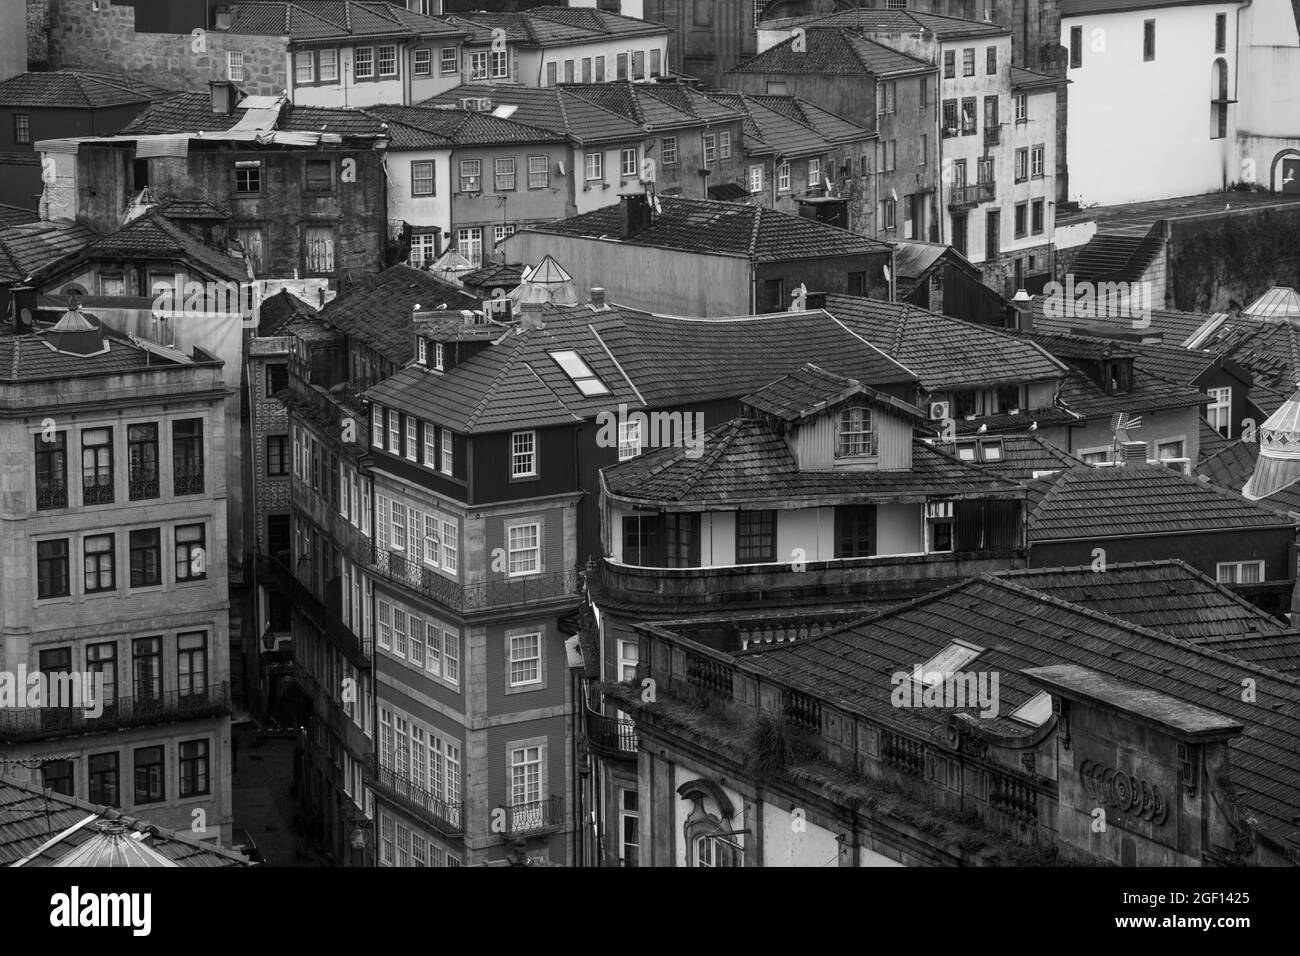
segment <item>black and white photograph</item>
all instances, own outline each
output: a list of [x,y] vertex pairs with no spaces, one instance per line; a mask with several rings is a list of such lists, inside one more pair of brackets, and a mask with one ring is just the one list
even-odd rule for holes
[[[936,925],[935,899],[1014,920],[1011,899],[1086,899],[1078,931],[1106,941],[1173,929],[1233,945],[1287,918],[1278,870],[1300,860],[1300,0],[0,0],[0,889],[16,931],[102,930],[81,940],[192,941],[195,898],[261,901],[265,943],[344,942],[376,925],[332,927],[326,894],[394,904],[483,924],[465,889],[510,892],[513,915],[590,909],[598,874],[555,874],[525,910],[526,874],[431,873],[429,869],[889,869],[829,883],[912,926]],[[669,897],[755,906],[755,894],[820,898],[811,885],[623,874],[619,913]],[[246,920],[234,902],[217,905],[212,946]],[[1027,914],[1021,931],[1062,933],[1057,915]]]

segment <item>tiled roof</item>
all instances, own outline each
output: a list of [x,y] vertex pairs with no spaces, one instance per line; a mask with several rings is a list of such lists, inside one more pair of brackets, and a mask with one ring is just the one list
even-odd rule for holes
[[710,93],[712,99],[747,115],[744,148],[747,155],[770,153],[792,158],[808,155],[820,155],[833,151],[837,145],[847,142],[858,142],[875,137],[877,133],[828,112],[817,110],[815,115],[812,106],[794,97],[761,97],[738,93]]
[[139,135],[227,131],[242,118],[244,110],[237,106],[233,112],[227,115],[213,113],[211,93],[184,92],[155,103],[138,116],[121,131],[123,135],[135,134]]
[[935,71],[936,67],[923,60],[910,56],[843,28],[815,26],[805,29],[802,50],[795,50],[797,38],[793,36],[746,60],[731,69],[731,73],[853,75],[884,75],[925,71]]
[[[515,329],[442,376],[433,376],[419,369],[406,369],[369,391],[372,398],[463,433],[500,431],[528,424],[542,426],[577,422],[616,407],[670,409],[685,403],[741,397],[811,361],[834,373],[877,386],[915,381],[913,376],[823,312],[790,313],[722,319],[687,319],[651,314],[617,306],[595,313],[587,306],[551,306],[545,308],[543,329]],[[586,399],[548,353],[574,349],[611,392]]]
[[1058,77],[1034,71],[1013,64],[1010,68],[1010,76],[1012,89],[1018,91],[1037,89],[1044,89],[1062,85],[1067,81],[1062,77]]
[[1200,460],[1203,462],[1219,453],[1232,444],[1231,440],[1226,438],[1202,418],[1199,422],[1199,444]]
[[1253,635],[1223,638],[1209,638],[1199,641],[1198,645],[1258,666],[1294,676],[1300,676],[1300,635],[1294,631],[1264,636]]
[[1061,17],[1069,17],[1152,9],[1174,6],[1187,6],[1210,3],[1214,0],[1062,0],[1060,10]]
[[924,310],[911,305],[840,294],[827,295],[826,309],[856,332],[919,376],[924,388],[933,391],[965,386],[991,387],[1000,382],[1020,382],[1059,379],[1065,375],[1065,367],[1039,347],[1000,330]]
[[76,71],[59,71],[43,73],[24,73],[0,82],[0,107],[96,109],[151,102],[152,96],[129,88],[125,81],[116,83]]
[[1257,379],[1251,384],[1248,398],[1253,404],[1267,416],[1271,415],[1279,409],[1287,400],[1290,393],[1277,390],[1261,384]]
[[219,277],[236,281],[247,281],[249,277],[245,263],[205,245],[158,213],[151,210],[114,231],[94,240],[87,249],[89,255],[95,257],[149,258],[168,260],[187,260],[205,268]]
[[743,113],[687,85],[678,83],[651,84],[618,81],[592,84],[565,84],[564,89],[571,94],[631,120],[650,130],[664,130],[740,119]]
[[1078,416],[1066,409],[1054,406],[1023,410],[1018,414],[1014,415],[1009,412],[957,420],[955,424],[958,435],[965,436],[979,432],[982,427],[985,433],[999,434],[1025,432],[1033,430],[1035,425],[1040,428],[1056,425],[1070,424],[1079,420]]
[[38,211],[21,208],[6,204],[0,204],[0,231],[13,226],[41,221]]
[[[1141,330],[1144,334],[1162,336],[1163,345],[1183,346],[1211,317],[1204,314],[1164,309],[1152,309],[1149,316],[1150,324]],[[1035,296],[1033,302],[1033,322],[1035,330],[1050,334],[1062,334],[1105,335],[1100,328],[1089,329],[1090,324],[1101,323],[1096,319],[1089,320],[1065,316],[1048,316],[1046,308],[1046,299],[1042,296]],[[1115,320],[1111,320],[1111,330],[1115,328]],[[1129,330],[1126,324],[1124,330]]]
[[794,422],[821,413],[828,407],[855,395],[860,395],[871,404],[882,407],[896,415],[920,421],[925,420],[922,410],[896,397],[880,392],[853,379],[828,372],[811,363],[807,363],[789,374],[742,398],[742,404],[757,412],[788,422]]
[[[1036,472],[1060,471],[1084,464],[1081,460],[1058,448],[1037,435],[1025,433],[995,436],[1001,441],[1002,459],[995,461],[984,460],[980,462],[983,468],[1010,480],[1019,481],[1030,481]],[[942,443],[938,446],[948,454],[956,454],[955,443]]]
[[[1204,458],[1196,468],[1197,475],[1206,477],[1214,484],[1220,487],[1240,492],[1255,472],[1259,454],[1259,443],[1238,440],[1229,443],[1211,456]],[[1269,507],[1293,513],[1300,514],[1300,484],[1292,484],[1274,491],[1259,501]]]
[[856,8],[812,21],[807,28],[818,26],[837,26],[877,33],[905,33],[918,34],[923,30],[932,37],[951,39],[1003,35],[1010,33],[1009,28],[993,23],[905,10],[868,9]]
[[269,337],[287,334],[287,326],[300,316],[315,316],[318,311],[314,306],[295,295],[287,289],[281,291],[261,301],[259,313],[260,317],[258,336]]
[[56,351],[47,344],[44,335],[39,333],[14,334],[11,326],[0,330],[0,382],[58,381],[62,379],[123,374],[167,364],[167,358],[151,354],[124,339],[108,335],[108,351],[92,356],[71,355]]
[[361,0],[303,0],[299,2],[266,2],[262,0],[242,0],[235,7],[237,14],[233,23],[226,32],[239,35],[287,36],[295,43],[353,38],[461,35],[465,32],[437,18],[429,17],[386,2],[365,2]]
[[1118,411],[1136,414],[1209,404],[1209,399],[1195,387],[1172,384],[1166,380],[1154,377],[1135,367],[1133,374],[1133,387],[1128,393],[1114,394],[1106,392],[1089,376],[1077,368],[1071,368],[1060,393],[1060,399],[1066,408],[1085,418],[1107,417]]
[[279,130],[297,132],[315,132],[332,133],[351,138],[376,138],[386,135],[381,122],[363,110],[327,108],[287,104],[276,127]]
[[1258,529],[1291,525],[1293,521],[1265,504],[1250,502],[1236,493],[1178,473],[1162,465],[1134,465],[1100,468],[1084,465],[1041,479],[1033,484],[1044,493],[1036,502],[1029,519],[1029,539],[1031,543],[1177,533],[1201,534],[1223,530]]
[[489,97],[495,106],[513,106],[517,108],[509,117],[513,121],[574,138],[580,143],[630,142],[643,140],[646,132],[642,126],[627,116],[619,114],[575,94],[570,87],[527,88],[514,85],[462,85],[424,101],[421,105],[457,107],[464,97]]
[[[1005,579],[981,578],[846,627],[815,637],[737,655],[739,666],[759,671],[800,690],[909,733],[939,738],[953,710],[945,708],[899,708],[891,705],[892,675],[928,660],[959,637],[986,649],[971,666],[999,674],[999,717],[980,722],[992,732],[1024,736],[1034,730],[1006,717],[1040,690],[1020,672],[1034,666],[1072,664],[1224,715],[1242,724],[1245,732],[1230,744],[1232,781],[1257,825],[1278,839],[1300,842],[1300,681],[1154,631],[1124,623],[1020,587]],[[1257,698],[1245,703],[1240,692],[1246,677],[1257,683]]]
[[[744,256],[757,263],[885,252],[890,248],[887,243],[801,217],[753,205],[664,196],[659,199],[662,209],[648,228],[621,241],[627,244],[696,252]],[[596,238],[616,236],[621,230],[621,209],[615,204],[575,217],[528,228],[539,233]]]
[[399,367],[415,359],[412,316],[415,305],[419,304],[424,310],[437,311],[441,305],[453,312],[481,307],[479,300],[427,272],[399,264],[375,275],[366,276],[345,294],[331,301],[320,313],[321,319],[329,326],[374,349]]
[[230,211],[216,206],[206,200],[196,199],[182,199],[178,198],[168,200],[156,206],[156,212],[168,219],[185,220],[216,220],[221,221],[228,220],[231,216]]
[[1191,385],[1208,370],[1224,361],[1223,357],[1210,352],[1182,348],[1177,346],[1143,344],[1132,347],[1136,355],[1135,366],[1153,375],[1175,384]]
[[96,233],[87,226],[66,220],[36,222],[12,227],[0,231],[0,281],[17,282],[62,259],[78,252],[95,238]]
[[662,24],[637,19],[598,9],[555,6],[541,6],[517,12],[495,12],[479,11],[445,15],[442,19],[471,35],[470,43],[491,42],[493,29],[504,29],[508,42],[526,48],[534,48],[654,35],[668,32],[668,28]]
[[128,838],[133,844],[136,833],[144,838],[138,843],[182,867],[217,867],[248,866],[248,860],[236,851],[193,839],[190,834],[182,835],[127,816],[118,811],[0,775],[0,866],[8,867],[31,854],[36,854],[24,867],[48,867],[70,852],[97,838],[99,834],[94,825],[81,825],[88,815],[97,815],[100,820],[125,822],[132,833]]
[[459,278],[462,284],[469,287],[485,289],[499,287],[509,290],[518,286],[522,281],[524,267],[521,263],[507,264],[489,263],[482,268],[462,275]]
[[1258,383],[1289,395],[1300,382],[1300,328],[1289,322],[1269,321],[1246,316],[1226,319],[1206,336],[1200,347],[1229,357],[1250,371]]
[[1018,484],[942,453],[920,440],[914,440],[910,470],[800,470],[788,443],[767,423],[741,417],[707,431],[700,447],[661,448],[601,470],[603,491],[624,501],[698,507],[762,504],[778,508],[805,508],[811,503],[827,504],[858,501],[922,500],[928,495],[1023,496]]
[[1060,569],[1038,569],[1002,572],[995,575],[1027,588],[1170,636],[1198,643],[1209,639],[1283,634],[1288,628],[1283,623],[1183,561],[1176,559],[1147,562],[1108,564],[1103,572],[1092,571],[1091,566]]
[[449,146],[474,146],[521,143],[554,143],[563,141],[563,136],[542,128],[534,127],[512,119],[505,119],[481,112],[425,106],[397,106],[383,105],[369,108],[366,112],[391,123],[399,123],[436,137]]

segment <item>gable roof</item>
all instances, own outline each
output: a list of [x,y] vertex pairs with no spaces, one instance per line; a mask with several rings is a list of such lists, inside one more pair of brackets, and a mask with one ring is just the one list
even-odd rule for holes
[[334,40],[431,36],[463,37],[464,31],[440,18],[423,15],[394,4],[361,0],[303,0],[299,2],[269,2],[265,0],[243,0],[234,7],[236,15],[232,24],[224,32],[236,35],[287,36],[295,45]]
[[[699,253],[741,256],[757,263],[888,252],[889,244],[809,219],[754,205],[677,197],[660,196],[661,213],[655,214],[649,227],[629,237],[616,240],[629,245],[646,246]],[[614,205],[563,220],[528,227],[526,231],[595,239],[612,239],[622,231],[622,209]]]
[[1034,343],[991,327],[968,322],[901,303],[830,293],[826,298],[826,309],[863,337],[919,376],[922,385],[930,392],[964,386],[991,387],[999,383],[1061,379],[1067,367]]
[[837,25],[827,24],[823,21],[805,28],[802,50],[795,49],[796,37],[792,36],[762,52],[739,63],[728,72],[732,73],[850,75],[868,75],[883,76],[936,71],[937,67],[924,60],[906,54]]
[[31,223],[40,221],[40,217],[37,211],[0,203],[0,231],[13,226]]
[[[417,368],[405,369],[366,393],[374,400],[463,433],[484,433],[531,425],[539,427],[579,422],[625,402],[630,408],[680,408],[682,403],[741,397],[808,362],[876,386],[914,381],[914,376],[824,312],[787,313],[720,319],[694,319],[656,315],[619,306],[596,312],[588,306],[551,305],[544,306],[542,329],[510,328],[492,345],[440,376]],[[549,354],[561,350],[574,350],[610,390],[608,395],[584,397]]]
[[1214,323],[1208,324],[1196,340],[1199,347],[1229,357],[1250,371],[1256,383],[1284,393],[1284,397],[1290,395],[1300,383],[1300,327],[1290,322],[1240,315],[1235,317],[1222,317]]
[[[1197,476],[1203,476],[1217,486],[1240,492],[1254,475],[1259,457],[1260,445],[1256,442],[1236,441],[1231,442],[1214,454],[1204,459],[1196,468]],[[1277,489],[1268,495],[1257,500],[1266,506],[1300,515],[1300,483],[1293,483]]]
[[450,314],[458,314],[460,310],[481,308],[480,300],[426,271],[399,264],[380,273],[366,276],[344,294],[334,299],[319,312],[320,319],[327,325],[370,347],[399,367],[414,359],[414,345],[412,316],[416,304],[435,315],[443,305]]
[[[1230,743],[1233,782],[1258,826],[1281,840],[1300,842],[1300,680],[1030,590],[1004,578],[987,577],[970,581],[834,631],[735,655],[738,666],[764,673],[792,687],[913,735],[940,735],[953,709],[891,707],[892,675],[926,661],[960,637],[986,649],[976,660],[980,669],[1000,674],[1000,716],[980,722],[992,732],[1023,736],[1034,730],[1006,717],[1042,689],[1022,673],[1034,666],[1072,664],[1088,668],[1111,680],[1128,683],[1226,716],[1242,724],[1243,733]],[[1256,681],[1259,693],[1253,702],[1242,702],[1240,690],[1246,677]]]
[[153,96],[131,87],[126,81],[110,82],[101,74],[89,74],[73,70],[39,73],[23,73],[0,82],[0,106],[11,107],[77,109],[89,110],[149,103]]
[[548,47],[668,33],[668,27],[663,24],[638,19],[591,7],[540,6],[516,12],[500,12],[478,11],[444,15],[441,19],[469,34],[468,44],[491,43],[494,29],[504,29],[508,43],[527,48]]
[[821,155],[832,151],[840,144],[875,138],[879,134],[793,97],[754,96],[742,93],[711,93],[710,98],[746,115],[744,150],[750,156],[771,153],[790,158]]
[[37,221],[0,230],[0,281],[18,282],[80,251],[95,238],[96,233],[86,225],[66,220]]
[[1096,468],[1085,464],[1034,482],[1028,527],[1030,544],[1163,534],[1204,534],[1212,531],[1293,527],[1296,521],[1265,505],[1247,500],[1237,493],[1183,475],[1161,465],[1129,464],[1119,467]]
[[856,380],[825,371],[813,363],[806,363],[799,368],[741,399],[742,404],[755,411],[789,423],[821,414],[828,408],[855,396],[861,396],[871,404],[881,407],[896,415],[915,420],[924,420],[924,414],[920,409],[902,400],[864,385]]
[[112,232],[96,238],[85,248],[87,257],[113,257],[130,258],[147,257],[154,259],[189,261],[222,278],[244,283],[250,279],[245,261],[225,254],[199,241],[157,211],[152,209]]
[[994,574],[1018,585],[1103,614],[1191,642],[1287,633],[1287,626],[1237,594],[1179,559],[1142,562],[1107,564],[1104,572],[1096,572],[1089,566],[1068,568],[1013,570]]
[[30,855],[36,854],[24,867],[51,867],[71,852],[92,846],[100,835],[94,823],[101,821],[115,821],[125,826],[129,835],[126,842],[162,857],[174,865],[188,867],[218,867],[249,866],[248,859],[234,850],[194,839],[192,835],[157,827],[118,811],[0,775],[0,866],[9,867]]
[[628,461],[601,469],[602,491],[623,502],[666,505],[671,510],[758,505],[778,509],[800,509],[815,503],[824,505],[873,501],[921,501],[932,495],[959,495],[981,497],[1024,497],[1023,489],[1016,483],[945,454],[918,439],[913,439],[911,468],[898,470],[801,470],[787,442],[768,423],[740,417],[707,431],[699,445],[655,449]]

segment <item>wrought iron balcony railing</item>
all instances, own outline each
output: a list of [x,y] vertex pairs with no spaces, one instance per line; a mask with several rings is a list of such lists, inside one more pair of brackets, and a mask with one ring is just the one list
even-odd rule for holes
[[229,712],[229,686],[223,682],[193,688],[187,691],[178,690],[131,696],[113,695],[104,704],[98,717],[88,714],[85,706],[72,707],[0,708],[0,741],[21,741],[68,734],[94,733],[141,725],[222,715]]
[[995,183],[989,182],[963,186],[952,187],[949,193],[949,200],[948,204],[950,208],[968,207],[992,201],[995,195]]
[[523,604],[576,594],[579,582],[579,572],[575,569],[463,585],[409,559],[399,552],[384,551],[374,544],[370,544],[368,569],[393,582],[407,587],[424,597],[442,604],[450,609],[465,613]]
[[83,504],[87,506],[110,503],[114,502],[114,483],[112,477],[88,477],[83,479]]
[[160,497],[160,483],[158,474],[155,472],[151,474],[146,473],[132,472],[129,476],[128,489],[129,499],[133,501],[153,499]]
[[390,769],[381,766],[373,754],[367,769],[367,784],[382,797],[390,800],[419,817],[447,836],[456,836],[464,833],[463,802],[446,800],[433,794]]
[[54,509],[68,507],[68,489],[66,480],[53,480],[51,481],[37,481],[37,510]]
[[1000,126],[993,125],[984,127],[983,139],[986,146],[998,145],[1000,142]]
[[512,836],[533,834],[559,828],[563,825],[563,801],[561,796],[555,795],[545,799],[518,804],[505,808],[507,812],[507,833]]
[[[637,757],[638,740],[634,721],[624,718],[613,717],[603,713],[597,707],[593,707],[589,694],[584,694],[584,725],[588,743],[593,751],[603,756],[615,759],[635,761]],[[597,694],[597,706],[599,701]]]
[[204,489],[204,473],[202,465],[191,467],[179,467],[174,470],[174,494],[178,496],[182,495],[201,494]]

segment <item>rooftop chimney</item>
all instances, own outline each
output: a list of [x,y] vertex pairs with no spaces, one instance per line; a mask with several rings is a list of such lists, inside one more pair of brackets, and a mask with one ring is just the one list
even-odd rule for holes
[[539,302],[523,302],[521,307],[520,330],[543,328],[542,313],[543,305]]
[[10,291],[11,297],[10,307],[14,322],[15,334],[21,334],[34,332],[35,320],[37,308],[37,292],[34,287],[23,285],[12,287]]
[[1016,328],[1023,332],[1033,332],[1033,300],[1025,288],[1019,288],[1011,301],[1016,313]]
[[637,234],[650,227],[652,223],[652,213],[648,199],[645,194],[627,194],[622,196],[620,209],[621,217],[621,238],[627,238]]
[[592,287],[590,291],[590,305],[593,311],[607,311],[609,307],[606,302],[606,293],[604,287]]

